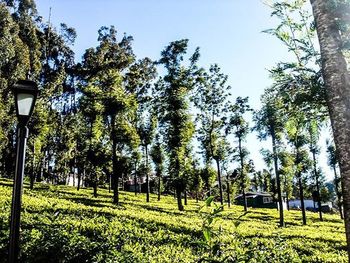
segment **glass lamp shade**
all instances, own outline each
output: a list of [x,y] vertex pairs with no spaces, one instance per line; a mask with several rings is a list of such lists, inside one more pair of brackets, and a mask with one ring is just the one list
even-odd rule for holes
[[34,95],[30,94],[21,93],[17,94],[17,100],[18,114],[24,116],[28,116],[30,115],[34,100]]
[[19,123],[19,125],[26,125],[28,122],[33,112],[34,107],[38,92],[38,87],[36,83],[32,81],[28,80],[19,80],[13,87],[14,96],[15,100],[16,112]]

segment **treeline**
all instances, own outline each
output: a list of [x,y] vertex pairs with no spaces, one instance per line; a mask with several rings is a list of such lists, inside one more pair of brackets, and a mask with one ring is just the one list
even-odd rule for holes
[[[324,85],[320,69],[320,54],[314,46],[315,31],[309,14],[304,9],[304,1],[296,1],[293,5],[281,0],[272,6],[272,14],[278,17],[281,23],[277,28],[266,31],[280,39],[295,56],[295,61],[278,63],[270,72],[275,84],[263,92],[261,109],[253,110],[249,104],[248,98],[240,97],[233,99],[227,77],[216,63],[206,70],[199,65],[199,48],[189,55],[188,40],[180,40],[172,42],[162,50],[157,61],[146,58],[138,59],[132,49],[133,38],[126,34],[119,36],[114,26],[102,27],[98,32],[98,45],[86,50],[81,61],[75,62],[72,46],[76,37],[75,30],[62,23],[58,30],[42,20],[36,11],[34,1],[22,0],[12,1],[0,0],[0,174],[5,177],[12,177],[14,173],[16,133],[16,125],[11,87],[19,79],[33,79],[40,85],[40,93],[33,116],[29,124],[30,136],[27,149],[26,173],[33,189],[35,181],[45,181],[55,183],[66,183],[68,178],[74,177],[78,189],[83,185],[93,187],[93,195],[98,196],[98,187],[109,187],[113,192],[113,202],[119,204],[119,189],[130,183],[137,194],[145,177],[146,202],[152,189],[161,198],[160,193],[174,194],[177,199],[179,209],[183,211],[188,196],[199,199],[213,195],[223,204],[226,200],[229,206],[235,193],[242,193],[247,211],[246,192],[250,190],[271,192],[282,207],[282,199],[313,197],[320,207],[322,199],[327,200],[331,198],[318,162],[320,133],[328,119]],[[249,155],[246,138],[253,131],[257,131],[260,139],[270,139],[272,151],[264,148],[262,152],[267,168],[259,172]],[[338,160],[333,143],[328,142],[329,164],[334,171],[336,193],[341,216],[341,195],[339,177],[337,173]],[[280,209],[280,224],[284,225],[283,210]],[[302,207],[304,224],[306,224],[305,208]],[[253,115],[253,124],[247,122]]]

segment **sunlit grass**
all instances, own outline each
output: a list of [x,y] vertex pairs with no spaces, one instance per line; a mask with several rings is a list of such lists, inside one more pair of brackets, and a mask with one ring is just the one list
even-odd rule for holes
[[[146,195],[126,192],[121,192],[119,207],[112,203],[112,194],[105,189],[99,189],[97,198],[92,197],[92,189],[82,189],[78,191],[72,187],[37,184],[35,190],[30,190],[26,185],[23,195],[22,230],[22,261],[28,262],[107,262],[197,262],[202,252],[195,242],[202,238],[201,226],[202,218],[198,212],[202,203],[196,203],[194,199],[189,201],[183,212],[177,210],[176,200],[171,196],[162,196],[160,203],[155,195],[151,195],[151,203],[145,203]],[[268,258],[275,257],[274,262],[346,262],[344,225],[338,215],[324,215],[324,221],[320,222],[316,213],[307,212],[308,226],[302,226],[301,211],[285,211],[286,228],[278,228],[278,211],[273,209],[250,209],[246,214],[241,206],[233,206],[222,211],[215,227],[222,228],[221,240],[226,250],[234,254],[244,262],[271,262]],[[0,180],[0,260],[6,259],[6,249],[9,231],[8,226],[11,198],[11,180]]]

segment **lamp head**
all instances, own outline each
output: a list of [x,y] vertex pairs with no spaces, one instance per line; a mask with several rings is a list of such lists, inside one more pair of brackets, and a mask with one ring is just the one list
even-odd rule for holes
[[28,80],[19,80],[13,87],[14,97],[15,95],[16,113],[19,124],[25,126],[28,122],[33,112],[38,92],[38,87],[36,83],[32,81]]

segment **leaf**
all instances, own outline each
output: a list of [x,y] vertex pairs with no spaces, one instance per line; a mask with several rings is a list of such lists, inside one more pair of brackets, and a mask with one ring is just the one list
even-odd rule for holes
[[212,237],[210,229],[206,228],[204,230],[203,228],[203,233],[204,237],[207,242],[211,241],[211,237]]
[[205,205],[209,207],[210,206],[211,206],[212,201],[213,203],[214,197],[215,196],[211,196],[207,198],[205,202],[207,204]]

